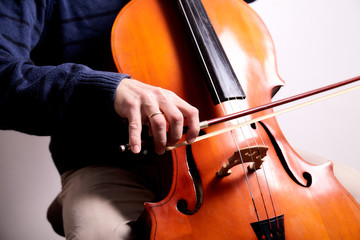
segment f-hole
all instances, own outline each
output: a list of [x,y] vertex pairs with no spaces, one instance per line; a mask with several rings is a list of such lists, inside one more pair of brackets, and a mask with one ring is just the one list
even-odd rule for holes
[[273,145],[282,165],[284,169],[287,173],[288,175],[294,182],[303,187],[310,187],[312,183],[312,177],[310,173],[306,172],[303,173],[303,176],[306,181],[307,181],[306,185],[303,184],[297,180],[297,179],[291,171],[287,163],[279,145],[278,144],[275,138],[271,133],[264,123],[260,122],[259,122],[262,127],[263,127],[270,139]]
[[[187,162],[189,170],[189,172],[193,180],[196,196],[196,205],[194,209],[192,210],[188,209],[188,204],[186,200],[182,199],[178,201],[177,206],[178,211],[186,215],[192,215],[196,213],[200,208],[202,204],[203,200],[203,187],[199,172],[195,163],[195,161],[192,153],[192,149],[191,145],[187,145],[189,146],[186,146],[186,152]],[[200,135],[204,134],[203,130],[200,134]]]

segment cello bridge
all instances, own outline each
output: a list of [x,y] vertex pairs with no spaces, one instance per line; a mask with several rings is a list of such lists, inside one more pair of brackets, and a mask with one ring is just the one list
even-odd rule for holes
[[254,171],[261,168],[262,164],[264,161],[264,157],[266,157],[266,155],[268,148],[267,146],[251,146],[253,147],[245,148],[241,149],[237,151],[228,159],[228,163],[223,164],[222,168],[215,174],[219,177],[222,177],[227,176],[231,174],[231,168],[232,168],[237,165],[243,163],[251,163],[247,166],[249,171]]

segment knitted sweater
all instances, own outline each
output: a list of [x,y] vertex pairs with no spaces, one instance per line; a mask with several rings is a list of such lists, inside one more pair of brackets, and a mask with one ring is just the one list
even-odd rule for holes
[[0,129],[10,129],[36,135],[51,135],[50,149],[54,162],[60,174],[67,170],[94,164],[108,163],[121,160],[122,156],[118,152],[118,144],[127,142],[127,131],[122,119],[116,115],[113,106],[115,91],[121,79],[128,75],[116,73],[111,56],[110,43],[110,34],[113,21],[121,8],[126,4],[127,0],[0,0]]

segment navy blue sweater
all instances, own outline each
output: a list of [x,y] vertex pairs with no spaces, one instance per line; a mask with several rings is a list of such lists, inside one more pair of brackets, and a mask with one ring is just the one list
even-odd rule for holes
[[90,164],[107,163],[114,161],[119,161],[118,148],[119,143],[126,143],[128,138],[123,120],[115,114],[113,105],[115,90],[119,83],[127,75],[117,73],[113,65],[110,48],[110,36],[112,24],[120,9],[126,4],[125,0],[0,0],[0,129],[10,129],[36,135],[51,135],[50,151],[60,174],[69,169],[82,167]]

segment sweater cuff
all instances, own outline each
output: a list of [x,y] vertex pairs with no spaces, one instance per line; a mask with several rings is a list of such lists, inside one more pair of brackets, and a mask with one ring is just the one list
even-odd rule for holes
[[93,106],[93,112],[98,110],[104,113],[104,110],[107,111],[115,112],[114,107],[114,103],[116,90],[118,86],[122,79],[126,78],[130,78],[130,76],[126,74],[120,73],[99,71],[87,69],[89,71],[83,71],[78,75],[79,79],[77,85],[74,90],[74,93],[71,99],[80,102],[89,104]]
[[100,93],[104,93],[105,96],[108,96],[108,100],[113,102],[115,97],[115,92],[117,87],[123,78],[130,78],[130,76],[126,74],[121,73],[107,72],[92,70],[92,72],[83,72],[80,77],[79,85],[82,85],[91,88],[96,88],[99,92]]

